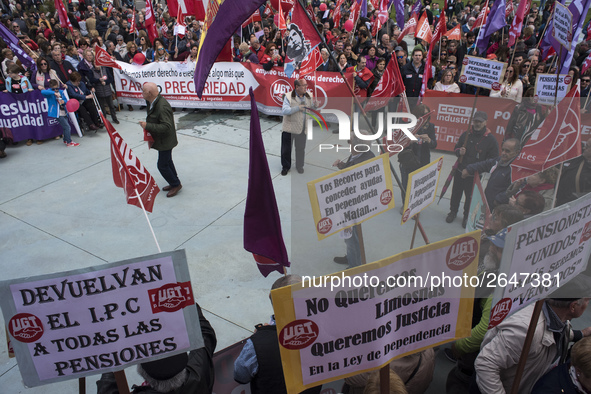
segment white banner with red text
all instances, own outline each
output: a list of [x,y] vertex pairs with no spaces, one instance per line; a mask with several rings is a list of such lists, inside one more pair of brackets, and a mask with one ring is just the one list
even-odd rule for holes
[[[175,108],[204,108],[242,110],[250,110],[249,87],[253,88],[260,111],[268,115],[281,115],[281,108],[284,94],[293,90],[295,81],[300,75],[296,72],[288,79],[282,68],[276,67],[267,72],[262,66],[250,63],[219,62],[214,64],[211,70],[203,92],[203,98],[199,99],[195,93],[193,79],[194,63],[172,62],[156,62],[145,65],[138,65],[116,62],[123,68],[120,70],[114,69],[117,96],[123,104],[144,105],[145,101],[142,96],[142,85],[147,82],[153,82],[157,84],[162,95]],[[340,74],[336,72],[314,72],[303,77],[308,81],[308,92],[319,99],[322,108],[328,97],[349,97],[350,93]],[[352,74],[348,74],[349,82],[352,86]]]

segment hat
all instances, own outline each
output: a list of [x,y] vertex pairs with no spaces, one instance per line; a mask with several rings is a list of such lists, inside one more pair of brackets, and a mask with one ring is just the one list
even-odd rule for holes
[[481,111],[477,111],[474,116],[473,119],[477,121],[487,121],[488,117],[486,113],[487,112]]
[[575,301],[579,299],[584,298],[591,297],[591,277],[584,274],[579,274],[563,285],[561,280],[559,288],[547,297],[555,300],[570,301]]
[[396,52],[403,50],[404,50],[404,48],[400,46],[398,46],[394,49],[395,51]]
[[457,59],[456,56],[452,55],[448,56],[447,57],[447,62],[451,62],[455,63]]
[[505,246],[505,240],[507,232],[507,228],[500,230],[497,234],[490,236],[489,239],[491,243],[500,248],[504,248]]
[[148,375],[154,379],[160,381],[167,380],[172,378],[184,370],[187,365],[188,359],[187,353],[186,352],[177,355],[141,364],[141,366]]

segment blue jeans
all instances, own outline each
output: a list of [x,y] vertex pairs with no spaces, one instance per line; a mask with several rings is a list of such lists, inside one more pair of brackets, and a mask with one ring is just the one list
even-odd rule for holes
[[158,161],[157,165],[160,172],[163,177],[168,183],[170,186],[175,187],[179,186],[181,183],[178,177],[174,164],[172,160],[172,149],[159,152]]
[[70,143],[72,142],[71,137],[71,128],[69,124],[68,120],[66,116],[60,116],[58,119],[63,131],[63,139],[65,143]]
[[345,240],[347,252],[348,268],[351,268],[362,265],[361,253],[358,235],[357,232],[357,225],[352,227],[352,236]]

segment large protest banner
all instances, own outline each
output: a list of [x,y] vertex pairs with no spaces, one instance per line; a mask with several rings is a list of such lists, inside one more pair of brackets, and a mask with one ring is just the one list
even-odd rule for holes
[[464,287],[463,275],[475,275],[478,260],[480,233],[476,232],[444,240],[418,248],[372,263],[327,276],[315,277],[303,277],[302,283],[271,291],[286,383],[289,393],[300,393],[303,389],[384,366],[391,360],[470,335],[474,288]]
[[558,83],[558,87],[556,84],[556,74],[537,74],[535,86],[535,95],[538,104],[547,105],[554,105],[556,99],[557,104],[563,99],[570,90],[570,85],[573,79],[567,74],[563,74],[559,76]]
[[554,291],[585,270],[591,251],[591,213],[591,195],[586,195],[573,202],[540,214],[509,227],[493,299],[489,328],[496,326],[508,316],[536,301],[545,298]]
[[9,280],[0,283],[1,306],[25,385],[33,386],[120,370],[130,365],[166,357],[203,346],[184,249],[109,264],[30,278]]
[[[294,89],[294,80],[300,76],[295,72],[290,79],[283,73],[283,68],[276,67],[266,72],[262,66],[249,63],[219,62],[214,64],[211,70],[203,92],[203,98],[199,99],[194,90],[193,68],[191,63],[173,62],[156,62],[141,66],[120,62],[116,62],[123,68],[120,70],[114,69],[117,94],[123,104],[144,105],[145,101],[142,96],[142,85],[147,82],[154,82],[160,87],[162,96],[174,107],[227,109],[240,110],[250,110],[249,87],[253,88],[258,106],[260,111],[268,115],[280,115],[284,94]],[[318,96],[322,104],[330,97],[348,97],[349,93],[343,78],[337,72],[315,72],[304,77],[310,82],[308,89],[314,96]],[[352,85],[352,73],[350,73],[351,83]]]
[[[40,140],[46,140],[58,136],[62,133],[62,129],[56,118],[52,118],[48,116],[48,106],[47,101],[39,90],[36,89],[33,91],[20,94],[8,93],[0,93],[0,127],[4,129],[9,129],[14,141],[21,141],[29,139]],[[0,136],[7,134],[0,131]]]
[[409,174],[401,224],[403,224],[427,207],[435,200],[437,188],[443,165],[443,156],[441,158],[428,164]]
[[323,177],[308,183],[308,191],[311,203],[318,239],[322,240],[344,229],[363,222],[394,207],[393,190],[392,180],[388,154],[384,154],[375,158]]
[[507,65],[507,63],[470,56],[464,56],[461,74],[459,80],[460,82],[487,89],[500,90],[501,83],[503,79]]
[[[468,130],[470,118],[474,101],[474,96],[465,94],[449,93],[437,91],[427,90],[423,99],[423,103],[427,105],[430,109],[435,111],[434,115],[429,119],[435,126],[438,144],[437,150],[453,151],[454,147],[462,133]],[[514,101],[502,98],[479,97],[476,103],[476,107],[473,111],[482,111],[486,112],[488,116],[487,127],[496,138],[500,146],[504,138],[506,128],[512,113],[516,105]]]

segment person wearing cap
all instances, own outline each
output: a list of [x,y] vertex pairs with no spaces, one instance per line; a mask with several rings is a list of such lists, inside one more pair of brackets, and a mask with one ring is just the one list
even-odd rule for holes
[[[213,355],[217,342],[216,334],[209,321],[205,318],[199,305],[195,304],[198,312],[200,328],[204,342],[204,347],[165,358],[140,364],[137,366],[138,374],[144,378],[145,382],[140,386],[132,386],[132,393],[144,393],[148,394],[165,393],[183,394],[206,393],[212,393],[215,377],[213,362]],[[118,394],[119,390],[113,373],[104,373],[97,382],[97,394]]]
[[[465,338],[460,339],[453,343],[451,347],[444,350],[446,357],[452,361],[456,362],[456,365],[448,374],[446,385],[446,392],[450,393],[463,392],[468,392],[472,380],[474,380],[474,362],[480,350],[480,346],[487,332],[490,319],[490,312],[492,304],[494,288],[483,285],[476,288],[475,295],[472,327],[470,336]],[[482,272],[479,272],[479,276],[486,279],[490,274],[497,275],[505,245],[507,229],[503,228],[497,233],[489,237],[490,245],[484,259],[486,266]],[[481,281],[482,284],[487,281]],[[476,319],[479,315],[480,319]]]
[[468,218],[473,185],[473,177],[463,178],[462,171],[471,164],[481,161],[496,158],[498,155],[498,144],[495,137],[486,126],[488,118],[486,112],[478,111],[474,115],[472,121],[472,125],[469,130],[461,134],[455,146],[455,152],[459,162],[454,174],[452,191],[450,201],[450,211],[446,218],[446,223],[452,223],[456,218],[463,194],[465,198],[462,226],[465,228]]
[[[573,330],[570,321],[581,316],[587,308],[591,291],[591,278],[583,274],[579,274],[567,283],[563,284],[544,301],[533,337],[518,391],[520,393],[530,393],[535,383],[554,366],[562,364],[567,360],[569,342],[576,342],[591,335],[591,326],[581,330]],[[534,308],[534,303],[510,316],[488,331],[484,338],[480,352],[475,362],[476,380],[480,393],[501,393],[510,392],[517,369],[519,360]]]
[[[278,334],[275,319],[273,314],[269,324],[259,324],[255,327],[256,331],[246,342],[240,354],[234,364],[234,381],[243,384],[250,384],[250,393],[255,394],[287,394],[282,363],[280,354]],[[281,277],[273,283],[271,290],[287,286],[301,282],[301,277],[289,274]],[[304,394],[317,394],[321,391],[322,385],[305,390]],[[270,293],[269,298],[272,302]]]
[[478,162],[468,165],[462,172],[462,178],[473,177],[476,171],[480,174],[487,172],[491,174],[484,192],[490,210],[494,209],[497,205],[509,203],[509,197],[506,192],[511,183],[511,163],[518,155],[521,149],[519,140],[512,138],[504,141],[501,147],[501,152],[500,156],[496,158]]

